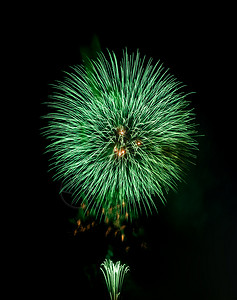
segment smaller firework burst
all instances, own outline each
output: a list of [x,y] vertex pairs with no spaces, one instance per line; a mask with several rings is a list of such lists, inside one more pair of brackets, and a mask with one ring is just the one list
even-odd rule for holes
[[106,283],[110,296],[110,300],[117,300],[120,294],[125,274],[129,271],[129,267],[125,264],[121,265],[119,261],[114,264],[111,260],[105,259],[106,260],[102,263],[100,268],[103,273]]

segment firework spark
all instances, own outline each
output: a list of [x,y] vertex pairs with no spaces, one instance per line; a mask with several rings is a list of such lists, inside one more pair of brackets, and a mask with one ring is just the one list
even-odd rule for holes
[[129,267],[125,265],[127,264],[121,265],[119,260],[115,265],[111,260],[106,260],[101,264],[101,268],[100,268],[103,273],[106,283],[110,296],[110,300],[117,300],[119,295],[120,295],[123,282],[125,274],[129,271]]
[[46,150],[52,152],[51,167],[55,172],[54,179],[63,181],[63,190],[71,192],[75,203],[83,196],[83,201],[95,216],[106,216],[111,207],[120,207],[120,215],[132,217],[141,213],[143,209],[148,213],[155,207],[154,194],[158,196],[165,204],[165,195],[170,189],[175,190],[178,182],[183,180],[186,168],[195,158],[194,150],[197,150],[195,118],[193,111],[189,107],[188,94],[183,91],[184,85],[166,71],[160,62],[152,64],[152,59],[141,58],[139,52],[130,55],[124,50],[122,60],[118,61],[114,53],[108,51],[108,57],[99,52],[97,59],[89,60],[89,67],[75,66],[71,68],[71,72],[67,72],[63,81],[57,81],[53,86],[54,92],[47,104],[52,111],[45,116],[49,123],[44,129],[43,133],[50,142]]

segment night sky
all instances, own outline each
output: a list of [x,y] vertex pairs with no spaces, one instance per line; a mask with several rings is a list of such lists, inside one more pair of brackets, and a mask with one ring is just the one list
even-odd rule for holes
[[[118,14],[98,15],[95,7],[85,10],[81,7],[74,15],[64,11],[59,16],[52,10],[43,10],[35,19],[33,15],[27,29],[33,24],[34,30],[29,37],[30,71],[28,75],[32,82],[31,108],[34,121],[30,127],[33,137],[31,146],[35,145],[35,162],[31,166],[33,176],[29,175],[33,194],[29,213],[31,233],[31,246],[35,255],[31,258],[35,274],[43,274],[34,282],[36,294],[45,295],[49,298],[55,299],[62,295],[70,299],[109,299],[104,280],[99,268],[106,255],[110,255],[112,260],[120,260],[130,266],[131,271],[125,279],[121,299],[183,299],[222,300],[237,299],[237,211],[235,182],[236,176],[236,134],[234,96],[229,92],[232,86],[230,69],[233,63],[231,55],[233,38],[228,30],[228,23],[224,26],[219,17],[222,7],[216,11],[212,8],[190,8],[187,12],[149,7],[144,10]],[[39,128],[44,124],[40,117],[48,111],[42,104],[46,100],[50,90],[49,84],[63,76],[61,72],[71,65],[82,64],[81,49],[90,51],[95,35],[98,39],[102,50],[113,50],[120,57],[125,46],[131,52],[139,48],[141,54],[163,62],[177,78],[187,84],[189,90],[196,92],[191,98],[196,115],[199,133],[203,136],[198,139],[200,144],[196,164],[190,168],[185,183],[180,184],[177,193],[171,191],[167,196],[167,203],[165,207],[157,200],[159,213],[148,218],[144,217],[128,227],[128,233],[124,242],[112,236],[105,237],[106,227],[103,223],[92,229],[74,236],[75,225],[70,220],[76,217],[77,211],[64,203],[59,194],[60,182],[53,182],[52,173],[48,173],[48,156],[43,154],[46,142],[39,134]]]

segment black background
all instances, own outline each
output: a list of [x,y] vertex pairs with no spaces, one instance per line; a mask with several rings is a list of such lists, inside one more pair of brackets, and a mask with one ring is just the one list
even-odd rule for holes
[[[29,64],[26,80],[30,81],[28,110],[32,113],[26,123],[30,133],[28,155],[30,164],[27,177],[30,197],[27,212],[27,228],[29,245],[26,250],[27,258],[30,262],[29,281],[38,295],[55,298],[61,296],[82,299],[109,299],[99,266],[111,248],[114,260],[120,259],[130,265],[131,271],[125,280],[122,299],[216,299],[237,299],[237,236],[235,174],[235,135],[234,96],[231,92],[233,77],[231,70],[234,62],[231,54],[234,42],[231,30],[231,8],[190,6],[178,7],[157,5],[140,7],[139,12],[120,4],[116,8],[104,7],[103,15],[92,3],[90,7],[61,8],[61,13],[56,12],[54,8],[35,8],[24,28],[27,33],[25,56]],[[186,184],[180,184],[178,193],[169,192],[167,206],[158,205],[159,215],[143,219],[136,226],[145,233],[141,238],[126,240],[131,249],[127,254],[124,250],[124,244],[105,237],[103,224],[92,231],[73,237],[74,226],[68,220],[75,215],[75,210],[64,204],[59,195],[60,184],[52,181],[52,173],[48,173],[48,156],[43,154],[46,142],[40,135],[40,128],[44,125],[40,117],[48,111],[42,104],[47,98],[50,91],[49,84],[62,76],[61,71],[72,65],[81,63],[80,51],[84,46],[90,49],[92,38],[97,35],[102,50],[111,49],[120,56],[125,46],[131,52],[139,48],[142,55],[152,56],[155,62],[160,59],[178,79],[187,84],[189,89],[196,92],[192,97],[192,105],[195,109],[200,134],[206,135],[199,138],[200,146],[196,166],[192,167],[188,175]],[[144,240],[147,244],[147,249],[142,248],[140,244]]]

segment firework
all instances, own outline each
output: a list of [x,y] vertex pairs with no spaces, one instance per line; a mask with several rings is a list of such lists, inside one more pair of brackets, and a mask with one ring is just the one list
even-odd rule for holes
[[154,198],[156,194],[165,204],[165,195],[170,189],[175,190],[178,182],[183,180],[186,168],[195,158],[194,150],[197,150],[195,118],[193,110],[189,108],[188,94],[183,91],[184,85],[166,70],[160,62],[153,64],[152,59],[141,58],[139,52],[129,55],[125,50],[120,63],[113,52],[108,52],[107,58],[103,53],[98,53],[97,59],[87,61],[87,66],[77,66],[71,67],[70,72],[65,72],[65,79],[53,84],[54,92],[47,104],[51,111],[44,117],[49,121],[43,132],[50,141],[46,151],[52,152],[51,168],[54,172],[54,179],[63,181],[63,190],[72,193],[74,204],[82,198],[88,209],[98,217],[98,215],[108,217],[111,209],[121,216],[138,216],[144,209],[147,214],[152,211],[152,207],[156,208]]
[[117,300],[119,295],[120,295],[121,290],[125,274],[129,271],[129,267],[125,265],[127,264],[121,265],[119,260],[115,265],[111,260],[106,260],[101,264],[101,268],[100,268],[103,273],[106,283],[110,296],[110,300]]

